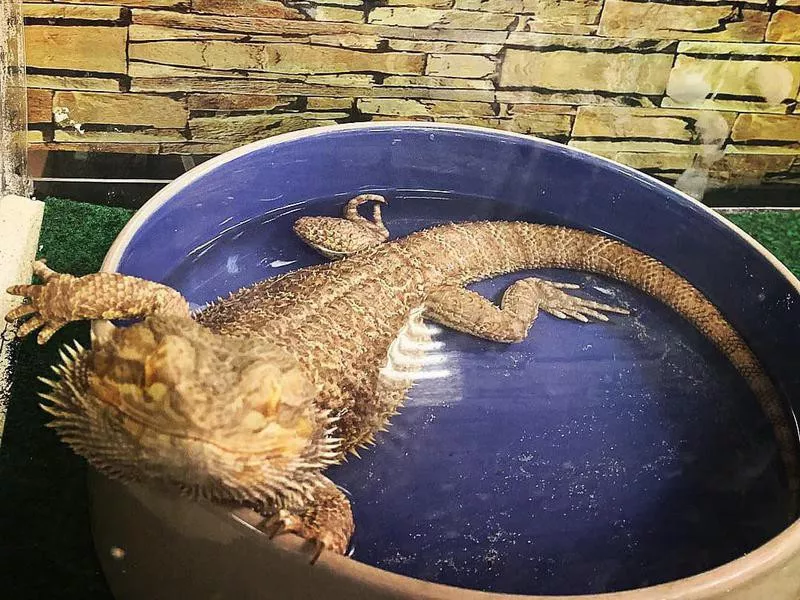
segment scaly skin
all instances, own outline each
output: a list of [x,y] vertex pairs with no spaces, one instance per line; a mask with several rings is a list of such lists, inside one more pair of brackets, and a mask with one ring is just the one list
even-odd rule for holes
[[[537,268],[567,268],[606,275],[629,284],[657,298],[687,319],[721,349],[746,380],[774,427],[794,501],[798,491],[797,433],[780,395],[747,345],[719,312],[696,288],[658,261],[607,237],[572,229],[519,222],[478,222],[434,227],[388,243],[379,208],[384,198],[366,194],[349,202],[343,218],[307,217],[295,223],[295,232],[324,255],[341,260],[300,270],[247,287],[191,316],[180,294],[159,284],[116,274],[97,274],[79,278],[56,274],[39,263],[35,270],[46,280],[43,286],[16,286],[8,292],[29,297],[31,302],[9,313],[7,320],[32,315],[20,328],[21,336],[41,327],[39,341],[43,343],[64,323],[78,319],[143,316],[145,321],[94,340],[92,350],[74,349],[57,370],[62,379],[51,382],[48,410],[61,437],[96,467],[123,480],[162,482],[224,503],[257,507],[266,517],[263,527],[272,535],[290,530],[316,543],[315,560],[323,548],[343,553],[354,528],[347,498],[322,474],[324,468],[373,440],[404,399],[427,341],[422,316],[463,332],[506,344],[524,339],[540,310],[564,319],[608,321],[607,312],[626,314],[625,310],[573,296],[564,290],[578,287],[525,277],[508,288],[499,307],[465,288],[465,284],[504,273]],[[357,214],[359,204],[376,202],[372,222]]]

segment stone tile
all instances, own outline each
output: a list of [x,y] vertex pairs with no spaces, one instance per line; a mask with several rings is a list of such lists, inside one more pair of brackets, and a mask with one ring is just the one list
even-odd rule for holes
[[637,2],[621,0],[606,0],[600,23],[599,34],[603,36],[616,37],[679,39],[703,39],[749,41],[761,41],[765,33],[770,13],[762,10],[743,9],[736,5],[683,5],[655,2]]
[[618,92],[632,92],[644,94],[660,94],[664,92],[673,59],[671,55],[623,53],[586,53],[566,51],[542,52],[508,49],[501,70],[500,87],[538,87],[556,90],[576,90]]
[[[766,40],[772,42],[787,42],[800,43],[800,13],[783,10],[778,10],[772,17],[769,23],[766,34]],[[800,48],[794,55],[800,56]]]

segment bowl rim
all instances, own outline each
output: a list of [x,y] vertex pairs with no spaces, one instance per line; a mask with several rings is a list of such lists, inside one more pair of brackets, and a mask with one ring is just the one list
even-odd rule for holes
[[[648,587],[598,594],[558,596],[544,596],[492,593],[431,582],[395,573],[340,556],[324,552],[318,563],[366,582],[372,586],[399,591],[413,589],[416,598],[462,598],[466,600],[484,600],[491,598],[541,600],[674,600],[699,600],[730,591],[737,586],[752,583],[776,569],[800,552],[800,520],[796,520],[780,533],[746,555],[699,574]],[[361,131],[387,129],[409,129],[458,132],[534,142],[591,159],[660,189],[679,196],[695,208],[736,234],[759,253],[800,293],[800,280],[767,249],[746,232],[695,198],[649,175],[609,158],[578,148],[531,135],[470,125],[406,121],[389,121],[342,124],[308,128],[263,139],[246,144],[218,155],[184,173],[156,193],[137,211],[120,232],[107,252],[101,267],[100,272],[115,272],[128,245],[141,226],[175,194],[203,175],[235,159],[260,149],[278,146],[283,143],[347,131]],[[292,552],[302,552],[303,540],[291,534],[281,545]],[[92,321],[92,332],[97,334],[110,325],[105,321]],[[253,528],[229,511],[230,516],[244,528]]]

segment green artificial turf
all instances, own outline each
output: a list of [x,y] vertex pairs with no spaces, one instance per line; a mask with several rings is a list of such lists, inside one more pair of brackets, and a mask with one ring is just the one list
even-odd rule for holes
[[751,211],[726,214],[727,218],[751,235],[768,249],[796,275],[800,278],[800,211]]
[[[49,599],[111,600],[111,596],[106,586],[95,557],[91,539],[84,462],[58,441],[51,429],[45,428],[46,416],[38,407],[36,395],[43,387],[36,377],[48,374],[50,365],[58,362],[57,348],[74,338],[85,344],[88,340],[88,324],[79,323],[64,327],[45,348],[38,347],[32,338],[19,343],[18,358],[5,430],[0,448],[0,522],[0,597],[20,600],[44,598]],[[113,239],[132,215],[132,211],[47,198],[39,253],[56,270],[78,275],[96,271]],[[759,240],[792,270],[800,276],[800,213],[776,212],[739,213],[728,216],[731,220]]]

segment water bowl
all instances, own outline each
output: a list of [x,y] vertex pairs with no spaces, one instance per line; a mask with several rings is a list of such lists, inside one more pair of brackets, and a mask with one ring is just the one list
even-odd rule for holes
[[[581,285],[583,295],[630,308],[631,316],[614,316],[608,323],[582,324],[541,316],[523,343],[499,345],[442,328],[432,329],[437,348],[428,375],[418,381],[389,432],[378,436],[378,446],[328,473],[351,497],[357,524],[351,558],[324,553],[317,565],[308,566],[309,549],[293,535],[270,541],[254,527],[255,515],[136,486],[125,486],[94,473],[91,478],[95,543],[110,586],[119,599],[190,598],[485,598],[505,596],[651,599],[800,598],[800,525],[789,523],[787,487],[771,430],[749,389],[724,357],[683,319],[653,299],[616,281],[579,272],[549,271],[544,276]],[[338,215],[347,199],[364,192],[383,193],[390,201],[383,214],[393,237],[449,221],[518,220],[567,225],[614,236],[670,265],[706,294],[746,339],[789,402],[800,402],[800,372],[796,361],[800,332],[800,284],[775,258],[742,232],[693,199],[649,177],[608,160],[552,142],[474,127],[388,123],[319,128],[252,143],[202,164],[163,189],[136,214],[107,255],[103,268],[174,285],[197,307],[248,284],[325,260],[295,237],[290,225],[302,215]],[[473,289],[495,299],[520,273],[478,283]]]

